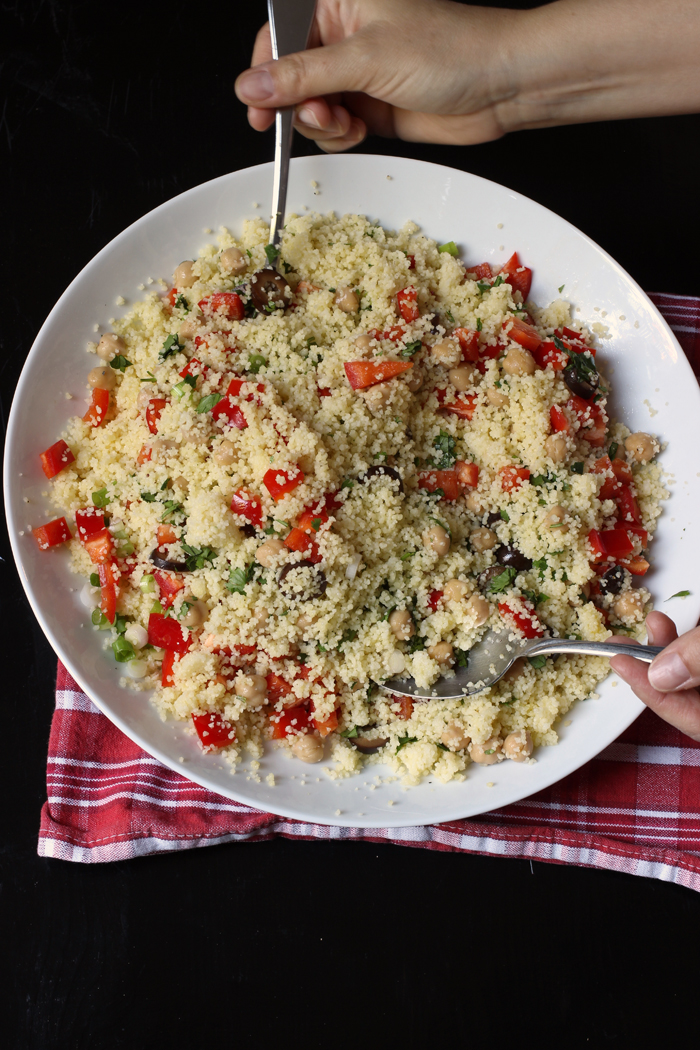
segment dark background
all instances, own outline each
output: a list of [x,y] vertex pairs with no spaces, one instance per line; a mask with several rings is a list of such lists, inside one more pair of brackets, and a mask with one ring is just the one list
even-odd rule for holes
[[[23,596],[2,532],[3,725],[0,938],[5,963],[0,1000],[2,1042],[10,1048],[136,1048],[172,1045],[271,1045],[273,1039],[324,1047],[345,1031],[354,1043],[422,1046],[428,1041],[507,1045],[526,1035],[576,1046],[645,1046],[660,1037],[696,1036],[697,959],[700,928],[700,897],[676,886],[606,872],[360,843],[277,842],[222,846],[107,865],[81,866],[35,856],[56,662]],[[23,361],[46,314],[77,272],[121,229],[169,197],[228,171],[271,159],[272,137],[252,132],[231,88],[236,74],[247,66],[255,28],[266,19],[262,0],[224,5],[51,3],[29,0],[0,7],[0,185],[2,292],[0,358],[3,429]],[[700,274],[697,253],[700,116],[684,116],[524,132],[474,148],[431,147],[372,139],[361,150],[430,159],[502,182],[560,213],[602,245],[648,290],[699,294]],[[315,148],[297,136],[297,155]]]

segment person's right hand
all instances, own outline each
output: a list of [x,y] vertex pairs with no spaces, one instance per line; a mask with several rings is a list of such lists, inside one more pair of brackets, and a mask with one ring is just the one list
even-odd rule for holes
[[422,142],[475,143],[497,138],[508,129],[499,122],[498,103],[512,94],[512,54],[520,13],[465,6],[443,0],[319,0],[310,50],[272,61],[269,25],[265,25],[258,34],[252,58],[253,67],[238,78],[235,89],[240,100],[249,105],[249,121],[256,130],[265,130],[273,122],[275,106],[297,105],[296,129],[330,152],[356,145],[368,132]]

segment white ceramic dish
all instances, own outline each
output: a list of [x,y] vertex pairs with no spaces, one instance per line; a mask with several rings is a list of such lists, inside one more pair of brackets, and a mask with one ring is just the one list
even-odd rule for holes
[[[608,679],[600,689],[600,699],[577,704],[556,748],[541,748],[532,767],[506,762],[490,768],[470,766],[465,782],[442,785],[428,781],[407,791],[397,781],[376,783],[387,771],[373,765],[364,775],[338,782],[327,778],[323,765],[305,766],[270,748],[255,775],[246,760],[233,776],[223,760],[203,754],[183,723],[162,722],[144,695],[119,688],[119,670],[77,599],[81,582],[69,572],[66,551],[40,552],[29,530],[46,519],[48,484],[40,469],[39,452],[57,440],[70,413],[82,410],[89,359],[84,349],[98,322],[103,328],[141,294],[136,287],[150,277],[167,279],[181,259],[190,257],[212,237],[203,231],[225,225],[236,231],[245,217],[266,212],[271,195],[272,164],[230,174],[182,194],[139,220],[104,248],[75,279],[53,309],[35,341],[20,378],[8,427],[5,462],[8,525],[17,564],[29,601],[52,647],[97,706],[137,743],[169,767],[210,789],[255,807],[312,822],[365,827],[404,826],[452,820],[504,806],[546,787],[585,763],[619,735],[644,708],[623,683]],[[354,155],[309,157],[292,161],[288,211],[315,210],[364,213],[394,229],[410,218],[438,241],[456,240],[467,262],[503,262],[515,249],[534,270],[532,299],[543,305],[558,296],[558,287],[580,309],[580,319],[599,320],[610,329],[601,354],[608,372],[614,367],[614,414],[633,429],[652,430],[669,444],[663,460],[673,483],[653,547],[653,570],[646,579],[658,605],[673,614],[681,631],[696,624],[700,610],[700,595],[662,605],[671,594],[691,586],[688,572],[700,549],[700,512],[696,451],[700,445],[700,396],[696,380],[671,331],[644,293],[616,262],[574,227],[541,206],[503,187],[457,170],[405,159]],[[275,788],[264,782],[269,771],[275,773]],[[127,306],[115,306],[118,295],[125,297]]]

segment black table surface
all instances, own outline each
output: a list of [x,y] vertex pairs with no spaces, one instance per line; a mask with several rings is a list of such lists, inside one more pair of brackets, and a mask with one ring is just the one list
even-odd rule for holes
[[[56,661],[25,599],[2,531],[4,718],[0,920],[5,967],[0,998],[4,1046],[25,1048],[103,1048],[214,1044],[263,1045],[285,1037],[324,1047],[347,1028],[351,1040],[422,1047],[428,1039],[508,1045],[528,1032],[575,1046],[650,1045],[652,1038],[695,1034],[700,896],[673,885],[609,872],[383,845],[287,841],[219,846],[93,867],[36,857]],[[255,26],[264,20],[263,2],[203,7],[27,2],[3,5],[0,121],[3,296],[0,367],[3,430],[22,363],[45,316],[76,273],[122,228],[175,194],[234,169],[271,159],[272,136],[253,133],[231,89],[235,74],[247,65]],[[690,115],[521,132],[493,143],[469,147],[433,147],[371,138],[362,151],[435,160],[506,184],[561,214],[603,246],[648,290],[697,294],[700,287],[697,247],[700,116]],[[296,154],[312,153],[316,147],[296,137]]]

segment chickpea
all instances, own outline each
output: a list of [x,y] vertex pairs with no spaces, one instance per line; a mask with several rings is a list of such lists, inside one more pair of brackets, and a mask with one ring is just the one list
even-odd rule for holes
[[319,762],[323,757],[323,745],[320,739],[315,736],[308,734],[301,734],[296,736],[292,744],[292,751],[297,758],[304,762],[311,764]]
[[189,482],[187,478],[182,475],[179,475],[173,479],[169,479],[171,483],[167,486],[170,488],[174,486],[180,489],[183,494],[187,493],[189,489]]
[[348,313],[354,313],[358,311],[359,307],[359,298],[356,292],[352,288],[345,286],[337,289],[334,299],[334,304],[342,311]]
[[471,740],[462,727],[458,723],[453,722],[443,730],[441,737],[441,741],[450,751],[463,751],[467,749]]
[[437,525],[432,527],[424,533],[423,538],[424,545],[427,549],[432,550],[440,556],[445,556],[449,551],[451,543],[449,533],[441,526]]
[[475,490],[473,490],[465,497],[465,503],[468,509],[477,516],[483,515],[487,508],[484,501],[484,497]]
[[452,579],[445,584],[443,594],[445,600],[449,600],[460,601],[465,598],[468,592],[468,587],[466,583],[458,579]]
[[362,353],[367,353],[371,350],[372,337],[366,333],[358,336],[354,341],[355,348]]
[[256,561],[267,569],[282,560],[282,555],[286,555],[288,550],[280,539],[270,539],[261,545],[256,552]]
[[474,385],[475,379],[475,374],[479,375],[472,365],[461,365],[463,366],[449,369],[448,376],[450,382],[458,391],[463,392],[467,390]]
[[262,706],[267,696],[267,682],[265,676],[255,675],[240,675],[235,682],[235,694],[250,702],[250,707],[258,707]]
[[627,437],[624,443],[625,448],[636,462],[645,463],[652,459],[658,450],[655,440],[649,435],[642,432],[638,432]]
[[502,362],[503,371],[508,375],[514,376],[531,375],[536,371],[536,363],[531,353],[527,350],[521,347],[516,346],[511,348],[507,353]]
[[372,414],[376,414],[385,409],[388,405],[391,399],[394,388],[393,383],[396,381],[385,381],[376,384],[361,392],[361,395]]
[[94,389],[104,389],[110,391],[114,389],[116,382],[116,376],[112,369],[105,365],[94,368],[89,372],[87,380],[90,387]]
[[612,607],[613,612],[619,619],[637,622],[642,619],[644,602],[643,598],[639,591],[635,590],[631,590],[622,594],[613,602]]
[[406,641],[412,637],[415,633],[415,627],[410,612],[405,608],[400,610],[394,610],[390,615],[388,621],[390,629],[397,639]]
[[568,526],[564,522],[567,512],[564,507],[557,505],[550,509],[543,519],[543,524],[547,529],[556,531],[559,535],[568,532]]
[[449,643],[442,641],[431,646],[427,649],[428,655],[440,665],[447,665],[452,662],[454,655],[453,646]]
[[225,439],[212,451],[212,457],[217,464],[221,466],[227,466],[233,464],[237,458],[235,447],[229,440]]
[[500,738],[496,736],[492,736],[481,744],[474,742],[471,745],[470,756],[473,761],[480,764],[488,765],[495,764],[499,759],[499,755],[502,749],[502,742]]
[[478,595],[473,595],[466,604],[466,611],[472,614],[475,618],[474,626],[480,626],[488,620],[491,612],[491,607],[487,600]]
[[520,730],[509,734],[505,739],[503,746],[503,753],[507,758],[517,762],[524,762],[532,753],[534,747],[532,737],[529,731]]
[[208,432],[200,427],[196,426],[191,426],[181,430],[179,434],[181,441],[193,445],[201,445],[206,444],[209,440],[210,436]]
[[178,288],[189,288],[195,283],[196,278],[193,272],[193,263],[190,259],[180,263],[176,268],[173,274],[173,284]]
[[565,436],[560,433],[549,435],[544,444],[544,449],[547,456],[555,463],[559,463],[565,460],[567,455],[567,444]]
[[503,681],[510,683],[518,678],[522,674],[525,669],[525,658],[518,658],[503,676]]
[[486,397],[490,404],[496,407],[501,408],[507,407],[510,403],[509,397],[498,389],[494,387],[488,387],[486,390]]
[[237,275],[244,273],[248,266],[248,262],[246,257],[240,249],[236,247],[231,247],[221,252],[219,258],[220,270]]
[[186,613],[180,620],[183,625],[190,628],[199,627],[208,617],[209,613],[209,609],[204,601],[198,599],[192,603],[188,601],[189,607]]
[[257,607],[252,614],[252,620],[258,627],[262,627],[267,621],[269,617],[269,613],[267,609],[263,607]]
[[196,336],[199,326],[196,319],[190,317],[183,321],[179,329],[179,336],[186,340],[191,340]]
[[415,366],[404,374],[405,378],[404,381],[409,390],[413,393],[417,393],[422,388],[424,381],[424,372]]
[[104,333],[100,339],[96,351],[98,356],[102,359],[108,362],[115,356],[123,352],[126,348],[125,341],[119,336],[114,333]]
[[[124,633],[125,640],[132,644],[135,649],[142,649],[148,642],[148,632],[144,627],[139,624],[131,623]],[[99,600],[99,591],[98,593],[98,602]]]
[[394,649],[387,659],[387,669],[390,674],[400,674],[404,671],[406,662],[404,655],[400,650]]
[[459,364],[462,359],[461,350],[458,340],[451,338],[447,338],[442,341],[432,346],[430,352],[432,357],[435,362],[448,368],[453,368]]
[[477,552],[481,552],[492,549],[498,541],[496,533],[492,530],[484,527],[475,530],[470,534],[469,538],[471,545]]

